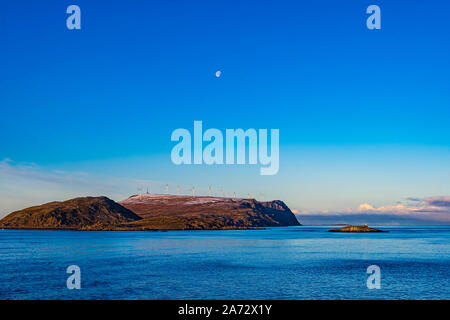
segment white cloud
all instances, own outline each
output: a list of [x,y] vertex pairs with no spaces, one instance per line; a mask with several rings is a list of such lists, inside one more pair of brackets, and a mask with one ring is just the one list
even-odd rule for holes
[[348,208],[344,210],[330,211],[323,210],[314,212],[308,211],[300,211],[298,216],[301,221],[311,221],[315,224],[320,222],[349,223],[353,221],[365,221],[369,220],[375,223],[383,223],[392,224],[401,222],[401,224],[450,224],[450,196],[436,196],[420,199],[414,198],[413,201],[408,198],[410,202],[406,204],[400,202],[394,205],[388,205],[375,207],[367,203],[364,203],[355,208]]
[[317,211],[313,212],[309,211],[300,211],[301,214],[316,214],[320,213],[341,214],[360,214],[364,213],[373,214],[394,214],[399,215],[433,213],[446,213],[450,214],[450,196],[436,196],[434,197],[428,197],[416,202],[414,205],[409,205],[401,203],[398,203],[394,205],[388,205],[375,207],[367,203],[364,203],[355,208],[350,208],[333,212],[326,210]]

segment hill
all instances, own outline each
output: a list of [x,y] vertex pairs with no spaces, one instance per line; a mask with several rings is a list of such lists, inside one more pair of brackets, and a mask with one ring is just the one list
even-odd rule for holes
[[278,200],[265,202],[260,202],[253,199],[240,199],[216,197],[199,196],[195,197],[190,196],[160,195],[145,194],[141,195],[135,195],[119,203],[144,219],[129,224],[135,226],[150,229],[241,229],[259,227],[288,226],[295,226],[300,224],[293,213],[283,202]]
[[0,228],[39,229],[64,229],[87,230],[109,230],[117,226],[133,221],[141,220],[142,218],[107,197],[82,197],[60,202],[52,202],[14,212],[8,215],[0,221]]

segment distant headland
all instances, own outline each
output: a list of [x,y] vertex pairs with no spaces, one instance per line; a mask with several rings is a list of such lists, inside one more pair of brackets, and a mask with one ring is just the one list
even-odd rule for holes
[[0,220],[0,228],[11,229],[43,229],[66,230],[107,231],[111,230],[136,231],[193,230],[252,229],[253,228],[283,226],[296,226],[300,225],[295,216],[285,203],[279,200],[262,202],[254,199],[231,198],[204,196],[138,194],[120,202],[116,202],[106,197],[82,197],[60,202],[52,202],[13,212]]

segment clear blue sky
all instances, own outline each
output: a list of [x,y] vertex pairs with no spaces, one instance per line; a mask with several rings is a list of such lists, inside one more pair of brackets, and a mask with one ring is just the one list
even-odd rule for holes
[[[17,1],[2,2],[0,9],[0,109],[0,159],[12,159],[12,167],[34,162],[42,170],[56,170],[176,183],[225,185],[229,190],[264,192],[268,198],[280,198],[299,210],[341,210],[367,202],[378,206],[392,204],[409,196],[426,197],[450,194],[449,148],[450,134],[450,3],[443,1],[111,1]],[[202,120],[205,126],[224,130],[228,128],[280,128],[280,173],[274,177],[260,177],[254,167],[235,168],[175,167],[170,161],[170,132],[179,127],[191,129],[194,120]],[[73,31],[66,29],[66,7],[71,4],[79,4],[82,14],[82,29]],[[382,17],[382,30],[366,29],[366,8],[371,4],[380,5]],[[216,70],[223,71],[220,79],[214,76]]]

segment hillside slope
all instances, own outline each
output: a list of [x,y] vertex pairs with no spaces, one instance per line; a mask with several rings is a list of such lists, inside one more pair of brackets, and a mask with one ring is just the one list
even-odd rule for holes
[[108,230],[116,227],[128,222],[140,220],[142,218],[107,197],[82,197],[60,202],[52,202],[41,205],[28,208],[14,212],[8,215],[0,221],[0,228],[40,229],[65,229],[88,230]]

